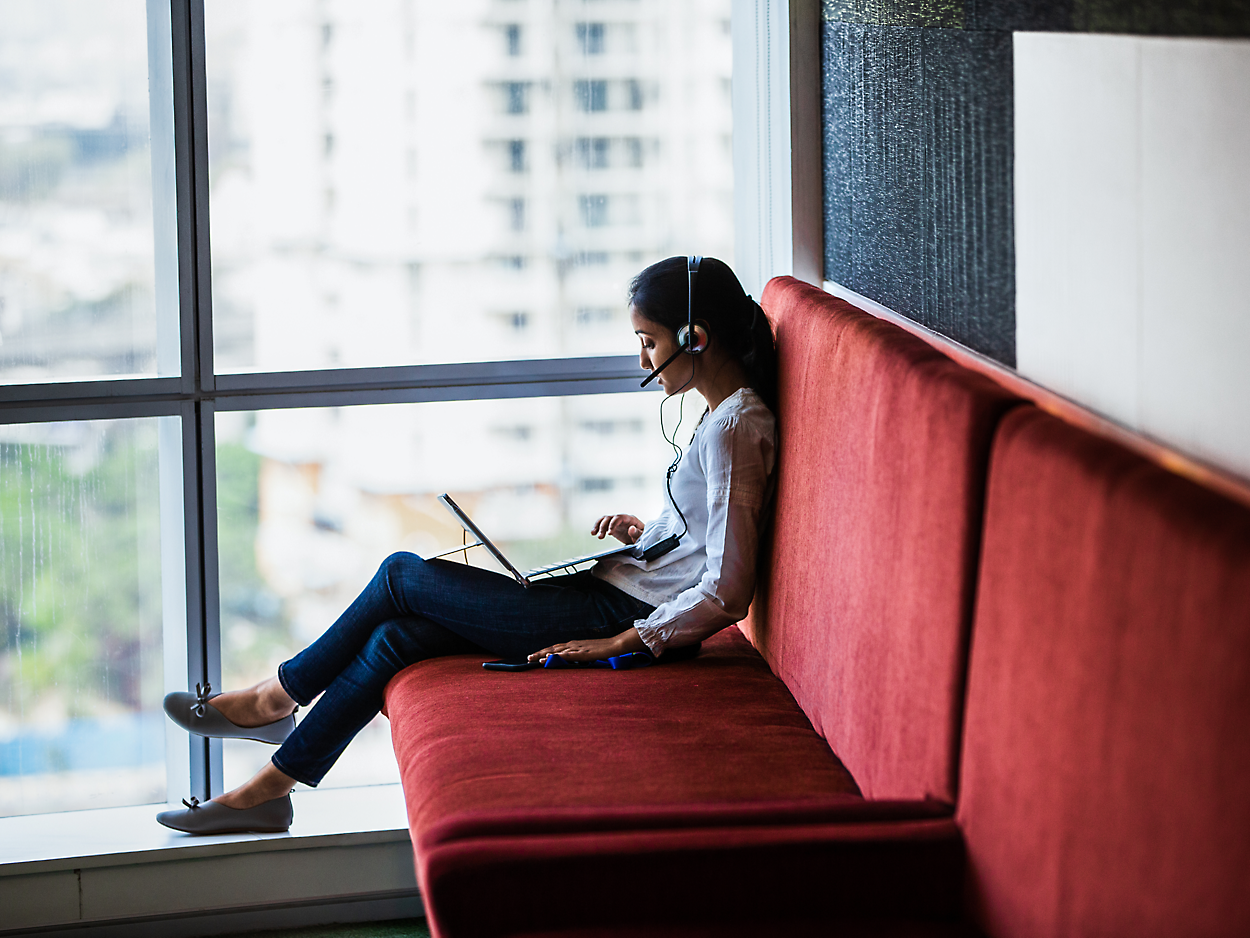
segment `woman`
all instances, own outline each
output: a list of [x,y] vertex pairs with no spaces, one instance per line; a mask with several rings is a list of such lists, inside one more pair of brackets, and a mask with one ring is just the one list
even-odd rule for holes
[[[281,744],[271,761],[245,784],[209,802],[157,815],[162,825],[193,833],[287,830],[293,816],[289,795],[296,781],[315,787],[351,740],[381,709],[385,685],[402,668],[429,657],[467,653],[536,661],[553,654],[575,664],[639,651],[658,657],[669,649],[692,646],[745,616],[754,590],[757,541],[774,463],[776,355],[769,323],[727,265],[710,257],[690,265],[686,257],[673,257],[647,268],[631,282],[630,319],[641,344],[640,365],[655,376],[668,397],[696,388],[709,406],[688,448],[669,471],[664,512],[650,524],[626,513],[597,519],[591,533],[637,545],[639,560],[624,554],[600,561],[590,570],[540,581],[525,589],[510,577],[456,563],[399,553],[389,556],[357,599],[317,641],[278,668],[276,675],[248,689],[216,695],[180,693],[166,697],[166,712],[180,725],[198,735],[251,738]],[[320,694],[320,701],[296,727],[292,713]]]

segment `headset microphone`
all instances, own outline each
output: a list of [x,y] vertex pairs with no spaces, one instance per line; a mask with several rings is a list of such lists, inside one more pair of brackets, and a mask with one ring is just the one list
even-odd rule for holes
[[652,381],[686,350],[680,346],[676,352],[675,352],[656,369],[653,371],[641,382],[640,387],[645,387]]

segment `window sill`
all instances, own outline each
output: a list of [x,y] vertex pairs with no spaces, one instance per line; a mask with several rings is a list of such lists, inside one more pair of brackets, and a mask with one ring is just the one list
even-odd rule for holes
[[328,921],[343,920],[343,907],[419,905],[403,794],[399,784],[294,793],[295,820],[290,831],[282,834],[245,834],[202,837],[179,834],[160,826],[154,818],[161,804],[0,819],[0,934],[35,929],[84,928],[109,935],[121,926],[126,934],[211,934],[269,922],[308,921],[313,907],[338,909]]

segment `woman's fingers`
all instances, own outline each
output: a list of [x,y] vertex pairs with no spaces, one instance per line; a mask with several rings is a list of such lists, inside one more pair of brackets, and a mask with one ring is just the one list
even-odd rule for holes
[[633,544],[645,529],[644,523],[636,517],[628,514],[618,514],[609,516],[603,516],[596,520],[591,528],[591,534],[602,540],[608,533],[625,544]]
[[557,654],[566,660],[572,662],[592,661],[604,656],[606,650],[602,642],[588,641],[574,641],[559,643],[545,648],[528,656],[528,661],[544,661],[549,655]]
[[532,661],[545,659],[549,655],[553,653],[555,646],[550,646],[539,651],[533,653],[528,656],[527,660],[532,662]]
[[558,643],[554,648],[553,653],[570,662],[578,662],[594,660],[599,656],[594,649],[581,642]]
[[611,523],[611,534],[623,543],[630,544],[634,543],[645,527],[642,521],[634,516],[625,514],[612,516]]

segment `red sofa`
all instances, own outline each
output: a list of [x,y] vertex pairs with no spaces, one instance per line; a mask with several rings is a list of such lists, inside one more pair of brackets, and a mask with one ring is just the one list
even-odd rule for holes
[[1245,823],[1250,736],[1240,724],[1250,711],[1250,512],[1044,414],[902,330],[790,278],[778,278],[762,298],[778,337],[781,371],[776,518],[750,619],[710,639],[695,659],[640,671],[483,672],[478,655],[436,659],[406,668],[387,688],[387,709],[406,794],[418,874],[432,928],[438,936],[601,935],[1107,935],[1250,934],[1250,828]]

